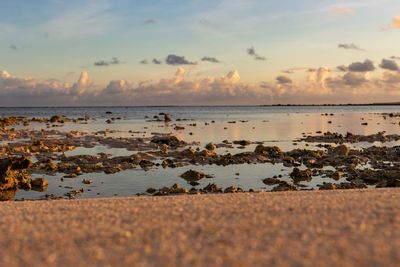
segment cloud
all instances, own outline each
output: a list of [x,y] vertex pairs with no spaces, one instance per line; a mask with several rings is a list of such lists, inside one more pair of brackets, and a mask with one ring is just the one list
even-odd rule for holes
[[395,16],[397,17],[394,17],[391,23],[391,24],[384,28],[382,29],[384,30],[399,29],[400,29],[400,16]]
[[354,13],[353,9],[351,7],[341,6],[331,6],[330,8],[330,12],[337,15],[350,15]]
[[276,80],[278,84],[291,84],[292,82],[291,78],[286,76],[280,76],[276,77]]
[[145,26],[146,25],[155,24],[158,22],[154,19],[148,19],[144,21]]
[[382,59],[382,61],[380,65],[378,66],[384,69],[392,71],[399,71],[399,67],[398,65],[394,60]]
[[339,65],[341,66],[337,66],[336,68],[338,71],[345,72],[346,72],[350,69],[348,67],[344,65]]
[[363,62],[355,62],[349,65],[348,67],[349,71],[354,72],[367,72],[374,71],[375,69],[373,62],[370,60],[368,59]]
[[145,59],[139,62],[140,64],[147,65],[148,63],[149,62]]
[[113,80],[115,81],[110,81],[106,88],[104,88],[102,93],[106,95],[124,94],[126,92],[132,88],[133,88],[133,83],[129,82],[131,81],[119,80]]
[[67,83],[63,83],[55,79],[50,79],[42,81],[32,78],[21,78],[13,76],[6,71],[0,71],[0,104],[6,106],[30,106],[34,105],[49,106],[67,105],[79,100],[81,95],[88,93],[93,85],[86,71],[82,72],[77,82],[72,85],[72,86]]
[[276,76],[276,81],[257,83],[247,83],[242,81],[238,71],[230,71],[226,75],[218,77],[203,77],[188,79],[185,69],[178,67],[174,75],[154,81],[148,80],[133,82],[126,80],[112,80],[105,86],[96,85],[85,70],[74,84],[64,83],[54,79],[40,80],[33,78],[18,78],[5,71],[0,71],[0,106],[53,106],[116,105],[223,105],[248,104],[257,105],[261,104],[294,103],[346,103],[387,102],[400,98],[400,72],[385,70],[380,77],[371,77],[369,72],[355,72],[349,71],[344,73],[332,72],[328,67],[321,67],[310,70],[304,80],[298,80],[294,82],[291,78],[284,76]]
[[153,65],[154,64],[157,65],[161,65],[162,63],[162,61],[155,58],[152,60]]
[[291,68],[284,70],[280,71],[283,73],[288,74],[292,74],[296,72],[297,71],[307,71],[311,68],[305,67],[294,67],[296,68]]
[[171,54],[167,56],[166,60],[166,64],[171,65],[175,65],[173,66],[180,65],[194,65],[198,64],[195,62],[191,62],[187,60],[184,56],[179,56],[172,54]]
[[364,83],[368,82],[368,81],[365,76],[366,75],[356,73],[348,72],[342,78],[345,85],[354,86],[358,86],[363,84]]
[[87,38],[94,35],[101,35],[111,30],[115,25],[116,18],[112,16],[110,12],[106,12],[111,8],[111,2],[108,0],[87,0],[85,1],[80,1],[79,5],[75,5],[71,8],[67,8],[62,14],[55,14],[52,19],[48,20],[43,24],[39,26],[40,32],[45,33],[53,38],[69,39],[72,38]]
[[247,54],[254,58],[256,60],[265,61],[266,59],[266,58],[257,54],[254,47],[251,47],[247,49]]
[[87,71],[83,71],[80,76],[77,82],[70,88],[70,92],[75,96],[79,96],[89,88],[92,86],[92,82],[89,77],[89,75]]
[[14,44],[12,44],[8,47],[12,50],[17,50],[17,46]]
[[400,60],[400,57],[398,56],[391,56],[390,59],[395,60]]
[[201,61],[204,61],[214,63],[220,63],[220,62],[217,58],[213,57],[208,57],[206,56],[202,58]]
[[110,61],[100,60],[94,63],[94,66],[104,66],[117,65],[121,63],[119,59],[115,57],[113,58]]
[[348,43],[350,44],[344,43],[340,43],[342,44],[338,44],[338,48],[340,48],[348,50],[352,50],[365,51],[365,50],[361,48],[357,45],[353,43]]

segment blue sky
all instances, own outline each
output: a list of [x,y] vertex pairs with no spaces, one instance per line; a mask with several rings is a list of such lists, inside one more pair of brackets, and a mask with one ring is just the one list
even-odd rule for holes
[[[186,79],[211,76],[218,77],[237,69],[243,82],[250,83],[271,82],[285,70],[293,68],[307,69],[325,67],[332,69],[340,65],[345,65],[370,59],[377,65],[384,58],[400,55],[400,31],[391,25],[394,18],[400,14],[400,0],[361,0],[345,1],[339,0],[303,1],[287,0],[276,1],[266,0],[188,0],[184,1],[160,0],[156,1],[110,0],[20,0],[16,1],[2,1],[0,12],[0,69],[19,77],[33,77],[41,80],[52,79],[67,83],[73,83],[82,71],[87,71],[97,86],[105,86],[112,80],[127,80],[135,82],[160,79],[171,76],[178,66],[165,64],[165,58],[169,55],[184,56],[187,60],[199,64],[182,66],[186,69]],[[304,73],[295,71],[289,75],[293,81],[308,79]],[[267,60],[257,60],[246,52],[249,47],[254,47],[256,54]],[[116,57],[119,63],[106,66],[94,66],[99,61],[110,62]],[[338,44],[353,44],[360,50],[338,48]],[[218,59],[219,63],[204,62],[200,59],[206,56]],[[150,63],[154,58],[164,62],[160,65]],[[149,64],[139,64],[143,60],[147,60]]]

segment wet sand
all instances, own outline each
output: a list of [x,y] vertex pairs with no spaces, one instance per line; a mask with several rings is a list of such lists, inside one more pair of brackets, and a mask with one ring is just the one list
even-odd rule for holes
[[216,195],[116,198],[84,200],[66,200],[0,203],[0,266],[195,266],[396,266],[400,260],[400,189],[363,190],[228,194]]

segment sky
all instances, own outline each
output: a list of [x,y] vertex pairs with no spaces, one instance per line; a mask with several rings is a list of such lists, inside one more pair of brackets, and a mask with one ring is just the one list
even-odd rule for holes
[[0,106],[66,106],[101,105],[221,105],[302,104],[391,102],[400,100],[400,1],[396,0],[312,0],[156,0],[20,0],[16,1],[0,0]]

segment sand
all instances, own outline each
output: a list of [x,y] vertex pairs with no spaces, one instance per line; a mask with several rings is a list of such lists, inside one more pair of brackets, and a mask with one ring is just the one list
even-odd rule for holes
[[266,193],[189,196],[115,198],[107,199],[41,201],[31,202],[0,202],[0,266],[228,266],[397,266],[400,261],[400,189],[365,190]]

